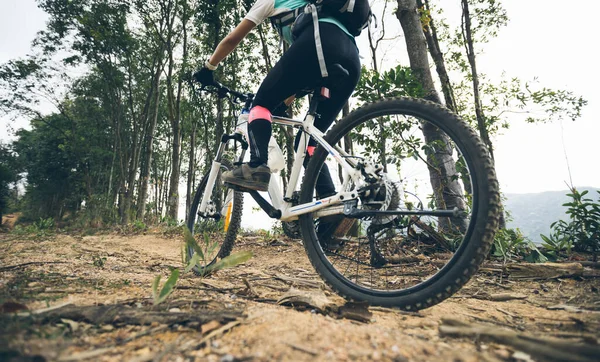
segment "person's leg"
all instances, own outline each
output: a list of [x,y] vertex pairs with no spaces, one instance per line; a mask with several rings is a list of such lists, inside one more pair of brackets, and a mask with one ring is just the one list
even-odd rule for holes
[[256,94],[250,114],[248,127],[251,158],[250,163],[253,166],[266,163],[268,159],[267,151],[268,143],[272,133],[271,126],[271,112],[285,100],[311,84],[315,83],[320,77],[320,73],[316,56],[316,52],[312,35],[305,31],[300,36],[290,47],[271,70],[261,84]]
[[[330,89],[330,98],[319,103],[318,112],[320,116],[315,122],[315,126],[323,132],[328,129],[340,112],[354,90],[360,76],[360,62],[356,47],[345,34],[339,34],[330,29],[321,32],[331,35],[324,37],[323,42],[325,59],[328,65],[339,64],[347,70],[349,74],[343,79],[338,80],[332,79],[333,85],[329,85]],[[341,215],[334,215],[319,219],[317,230],[319,240],[323,246],[329,249],[335,249],[343,245],[343,236],[354,219],[346,219]],[[315,188],[318,196],[335,193],[334,184],[326,164],[324,164],[318,177]],[[331,24],[323,24],[322,29],[336,25]]]
[[[333,24],[327,23],[320,23],[325,60],[328,66],[335,64],[340,64],[349,72],[348,76],[341,80],[335,79],[330,80],[330,98],[320,102],[317,112],[320,116],[315,121],[315,125],[321,132],[325,132],[331,125],[352,93],[358,82],[360,75],[360,61],[356,47],[349,37]],[[316,186],[317,197],[322,198],[336,193],[335,187],[328,168],[326,164],[324,164],[317,179]],[[307,150],[307,156],[305,159],[305,167],[312,155],[317,144],[313,139],[310,139]],[[299,141],[300,132],[296,137],[295,148],[297,149]]]
[[222,177],[224,182],[248,189],[263,191],[267,190],[270,178],[270,171],[267,165],[268,157],[268,144],[272,134],[271,121],[271,112],[283,101],[315,81],[320,76],[314,43],[311,37],[304,35],[298,38],[272,69],[262,83],[256,95],[249,115],[248,134],[250,149],[250,162],[232,170],[224,173]]

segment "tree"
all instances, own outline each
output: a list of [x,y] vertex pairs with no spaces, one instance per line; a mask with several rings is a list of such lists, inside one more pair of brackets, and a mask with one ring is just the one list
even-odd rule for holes
[[2,216],[7,212],[9,205],[9,201],[11,194],[11,185],[13,185],[19,180],[19,167],[16,156],[12,151],[10,146],[0,143],[0,227],[2,224]]
[[[429,65],[427,45],[423,30],[421,18],[418,11],[416,0],[398,0],[398,7],[396,13],[405,35],[405,39],[412,71],[422,85],[425,98],[441,104],[440,97],[436,91]],[[435,168],[430,166],[430,174],[431,182],[434,188],[435,199],[437,207],[441,209],[452,209],[456,207],[460,210],[465,210],[464,192],[460,183],[453,176],[457,175],[456,164],[449,154],[443,151],[450,148],[450,143],[446,136],[429,124],[424,124],[423,133],[427,144],[434,142],[444,144],[446,147],[439,147],[435,154],[427,156],[433,158],[437,161],[429,164],[439,165]],[[439,225],[444,229],[445,225]],[[466,225],[460,225],[462,229]]]

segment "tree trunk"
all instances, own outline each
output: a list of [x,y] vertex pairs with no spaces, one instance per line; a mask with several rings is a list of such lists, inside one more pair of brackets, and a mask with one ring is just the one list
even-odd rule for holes
[[187,180],[186,201],[186,213],[185,217],[187,223],[187,218],[191,204],[192,200],[194,196],[193,191],[194,193],[193,187],[195,171],[195,159],[196,137],[196,130],[197,126],[196,122],[193,122],[190,138],[189,160],[188,165],[188,176]]
[[[439,149],[436,153],[428,156],[429,171],[435,197],[436,205],[439,209],[451,209],[457,206],[461,211],[466,208],[463,198],[464,193],[459,182],[452,180],[452,176],[457,175],[455,162],[452,158],[452,150],[448,138],[435,127],[430,124],[424,124],[423,131],[425,140],[428,144],[440,140],[447,146]],[[435,88],[429,64],[426,39],[423,30],[421,19],[417,10],[416,0],[398,0],[398,7],[396,15],[400,22],[404,33],[410,62],[410,67],[421,83],[425,92],[424,98],[441,104],[439,96]],[[451,227],[450,222],[443,217],[440,221],[440,228],[445,229]],[[467,227],[462,219],[453,220],[461,231]]]
[[137,207],[137,219],[143,220],[145,212],[147,196],[148,184],[152,167],[152,158],[154,138],[155,131],[158,119],[160,96],[160,90],[159,86],[160,82],[160,75],[162,71],[161,61],[158,61],[159,65],[155,72],[152,85],[153,89],[153,103],[154,107],[152,112],[152,116],[145,133],[144,149],[145,155],[140,176],[141,182],[138,194]]
[[[480,94],[480,87],[476,61],[476,57],[471,28],[471,17],[469,8],[469,4],[467,0],[462,0],[462,7],[463,11],[462,16],[462,33],[467,55],[471,69],[471,73],[473,85],[474,100],[477,123],[481,139],[483,140],[487,147],[493,163],[494,161],[494,152],[492,143],[486,125],[486,117],[483,110]],[[502,205],[501,206],[502,211],[500,213],[499,228],[502,229],[506,228],[506,221],[504,215],[504,209]]]
[[[434,20],[432,19],[430,14],[428,25],[423,27],[428,46],[429,52],[435,64],[437,73],[440,79],[442,90],[447,108],[456,113],[456,105],[453,90],[445,64],[445,60],[441,51]],[[425,5],[422,0],[417,0],[419,8],[424,6],[428,12],[430,9],[429,0],[424,0]]]

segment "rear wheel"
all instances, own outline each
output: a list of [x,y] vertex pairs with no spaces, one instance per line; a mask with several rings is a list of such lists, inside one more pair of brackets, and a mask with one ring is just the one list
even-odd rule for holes
[[[198,265],[192,269],[197,274],[202,276],[204,268],[229,255],[232,251],[241,222],[243,207],[243,193],[226,188],[221,181],[221,173],[231,169],[229,161],[223,160],[207,209],[206,215],[198,215],[198,209],[208,181],[209,174],[204,175],[198,187],[189,211],[187,226],[194,237],[203,254]],[[195,252],[194,248],[187,246],[186,251],[188,261],[192,258]]]
[[[372,177],[357,188],[351,183],[336,185],[337,191],[358,191],[359,198],[356,208],[360,210],[397,211],[413,212],[413,215],[380,215],[358,218],[337,217],[333,236],[323,237],[313,214],[302,215],[299,220],[305,247],[310,260],[323,279],[342,296],[376,305],[399,307],[408,310],[427,308],[444,300],[461,288],[475,273],[489,252],[498,223],[499,195],[495,172],[486,148],[472,129],[462,120],[438,104],[418,99],[396,98],[373,103],[356,110],[334,126],[325,138],[332,145],[352,139],[352,146],[344,144],[345,149],[352,148],[351,160],[363,166]],[[344,180],[338,165],[327,158],[328,153],[319,146],[307,167],[299,204],[314,201],[316,178],[323,164],[327,161],[333,180]],[[459,218],[443,211],[459,209]]]

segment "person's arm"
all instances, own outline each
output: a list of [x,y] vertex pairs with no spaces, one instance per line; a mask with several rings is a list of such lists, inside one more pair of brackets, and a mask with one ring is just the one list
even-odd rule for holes
[[237,46],[247,35],[256,25],[251,21],[244,18],[237,27],[233,30],[220,42],[212,55],[208,61],[213,67],[215,67],[234,50]]

